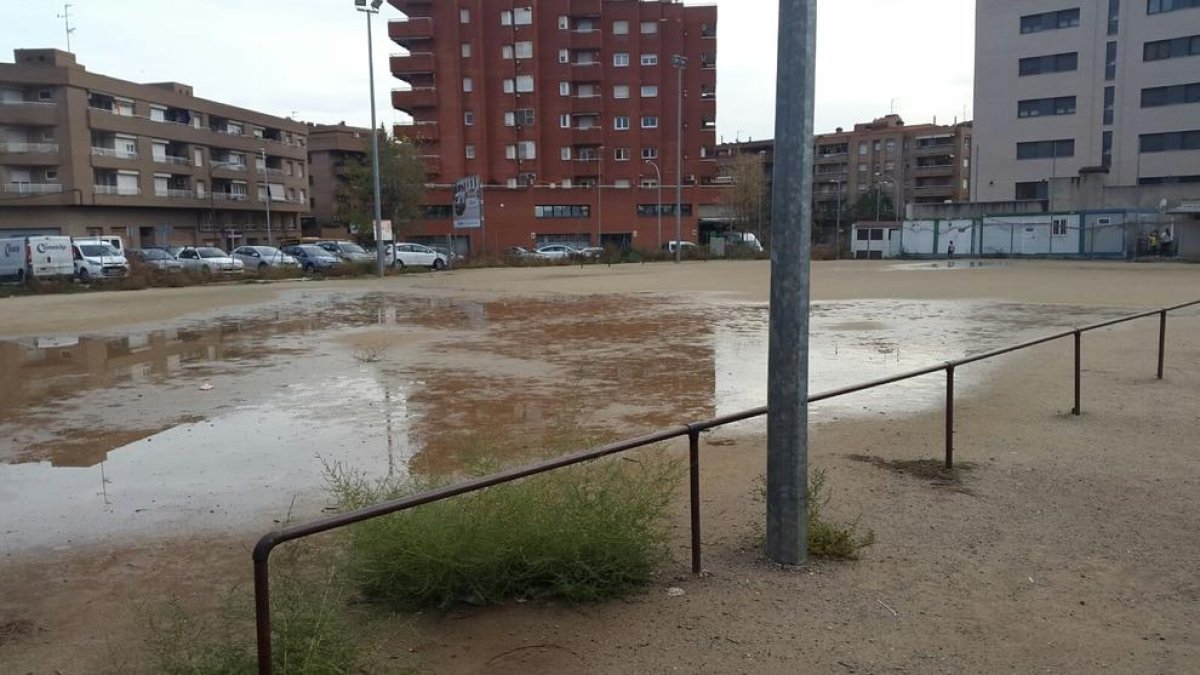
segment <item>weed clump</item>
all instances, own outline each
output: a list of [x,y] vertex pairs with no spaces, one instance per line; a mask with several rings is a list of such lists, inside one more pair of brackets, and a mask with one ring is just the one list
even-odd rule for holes
[[[682,472],[680,463],[651,452],[636,461],[600,461],[505,484],[365,522],[350,528],[349,574],[366,598],[403,609],[447,608],[457,604],[497,604],[509,599],[554,598],[574,602],[589,602],[614,597],[650,582],[668,553],[666,517]],[[328,481],[341,509],[352,510],[433,487],[410,481],[373,481],[340,465],[328,468]]]
[[816,557],[835,559],[858,559],[861,550],[874,544],[874,532],[870,530],[860,531],[858,520],[847,523],[837,523],[827,520],[823,513],[831,498],[827,485],[827,477],[824,470],[813,472],[809,479],[807,523],[809,553]]

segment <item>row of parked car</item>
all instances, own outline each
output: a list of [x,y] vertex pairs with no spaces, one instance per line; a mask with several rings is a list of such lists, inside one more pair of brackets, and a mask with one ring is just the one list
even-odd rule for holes
[[[154,246],[132,251],[135,260],[163,272],[180,272],[186,270],[206,276],[266,272],[274,268],[282,269],[295,268],[307,273],[320,273],[348,264],[375,264],[376,254],[351,241],[326,240],[287,245],[280,247],[261,245],[240,246],[227,253],[220,248],[205,246]],[[386,245],[384,262],[391,267],[401,268],[412,267],[440,270],[452,265],[454,253],[438,251],[420,244],[397,243]]]

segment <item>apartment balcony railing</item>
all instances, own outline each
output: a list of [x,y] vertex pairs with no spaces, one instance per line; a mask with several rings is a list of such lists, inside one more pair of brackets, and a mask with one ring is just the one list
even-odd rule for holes
[[139,154],[135,151],[120,150],[115,148],[95,147],[91,147],[91,154],[97,156],[112,157],[120,159],[137,159]]
[[30,183],[20,182],[18,183],[10,183],[0,184],[0,190],[6,193],[25,194],[50,194],[63,192],[63,185],[56,183]]
[[248,169],[246,164],[232,162],[220,161],[212,161],[211,167],[214,172],[219,171],[240,172],[244,172]]
[[0,100],[0,106],[52,106],[56,105],[56,101],[43,101],[21,100]]
[[438,105],[436,88],[397,89],[392,92],[393,107],[406,112],[421,109],[434,108]]
[[94,192],[99,195],[135,196],[142,195],[141,187],[134,187],[111,185],[94,185]]
[[435,63],[434,54],[427,52],[391,55],[390,60],[391,71],[394,75],[427,74],[435,72]]
[[188,165],[191,163],[188,157],[173,155],[167,155],[163,156],[158,156],[154,158],[154,162],[161,163],[183,165]]
[[277,176],[284,176],[284,172],[282,169],[271,167],[259,168],[259,172],[264,172],[268,175]]
[[59,152],[59,145],[56,143],[38,143],[16,142],[10,142],[6,143],[0,143],[0,153],[21,154],[53,154]]
[[425,40],[433,39],[433,20],[427,17],[414,17],[404,21],[393,21],[388,24],[389,37],[404,47],[408,41]]
[[156,189],[155,196],[173,199],[192,199],[196,197],[196,193],[192,190],[188,189]]
[[210,193],[212,199],[219,201],[247,201],[248,197],[248,194],[215,191]]

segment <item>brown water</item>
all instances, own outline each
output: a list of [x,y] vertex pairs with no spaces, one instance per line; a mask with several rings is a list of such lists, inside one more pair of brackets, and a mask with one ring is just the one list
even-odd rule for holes
[[[449,474],[478,456],[529,457],[542,454],[546,439],[620,437],[764,404],[766,396],[767,307],[704,297],[685,303],[641,295],[499,301],[419,300],[404,296],[372,295],[286,302],[265,311],[180,323],[173,328],[116,335],[42,336],[0,343],[0,532],[9,551],[165,533],[262,530],[287,514],[308,518],[323,509],[322,466],[342,461],[374,475]],[[814,392],[899,372],[1112,315],[1095,309],[966,302],[855,301],[814,305],[810,387]],[[922,410],[942,403],[943,379],[931,376],[819,405],[815,418]],[[960,386],[967,390],[996,364],[965,368]]]

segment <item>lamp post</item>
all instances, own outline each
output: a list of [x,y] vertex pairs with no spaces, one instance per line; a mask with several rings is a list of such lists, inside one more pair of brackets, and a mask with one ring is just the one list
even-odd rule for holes
[[650,160],[643,160],[648,164],[652,166],[656,172],[656,183],[658,196],[657,199],[657,226],[658,250],[662,251],[662,184],[661,171],[657,163]]
[[[759,184],[758,189],[757,237],[760,245],[763,243],[763,194],[765,186],[765,178],[759,178],[764,182]],[[765,167],[767,151],[761,149],[758,153],[760,174],[765,175]]]
[[273,240],[271,214],[271,188],[268,175],[266,153],[265,148],[261,148],[260,152],[262,160],[262,171],[266,193],[266,222],[268,241],[268,246],[274,247]]
[[371,148],[374,200],[374,234],[376,245],[376,257],[377,275],[382,278],[385,273],[385,248],[382,239],[382,213],[379,156],[379,137],[376,119],[376,105],[373,58],[372,15],[379,13],[383,0],[371,0],[369,8],[366,0],[355,0],[356,10],[367,14],[368,59],[370,86],[370,99],[372,143]]
[[598,164],[597,195],[597,239],[596,246],[603,248],[603,203],[602,198],[603,176],[603,167],[605,146],[601,145],[598,149],[596,160]]
[[844,183],[840,178],[837,182],[837,211],[835,217],[835,259],[840,259],[840,232]]
[[[245,169],[245,164],[234,162],[213,162],[210,154],[206,169],[208,181],[207,185],[210,204],[210,212],[209,216],[210,226],[216,232],[215,205],[215,192],[213,182],[213,170],[219,168],[232,168]],[[218,237],[218,239],[226,239],[223,237]]]
[[683,178],[682,157],[683,97],[683,73],[687,64],[687,58],[680,55],[674,55],[670,61],[677,71],[677,100],[676,167],[677,171],[676,180],[676,199],[675,214],[676,218],[675,253],[675,263],[681,263],[682,241],[682,225],[681,221],[682,207],[682,182]]

